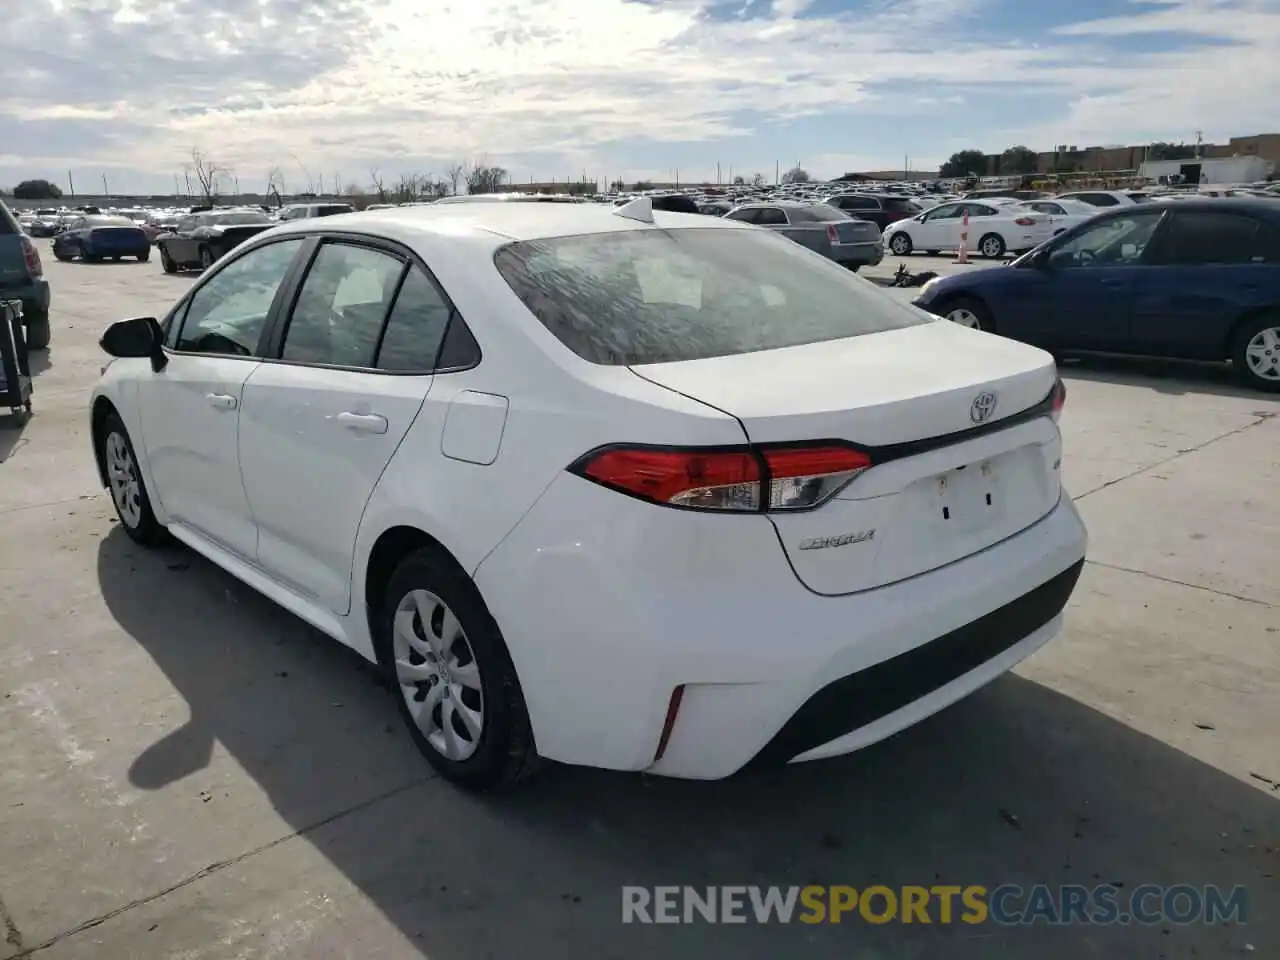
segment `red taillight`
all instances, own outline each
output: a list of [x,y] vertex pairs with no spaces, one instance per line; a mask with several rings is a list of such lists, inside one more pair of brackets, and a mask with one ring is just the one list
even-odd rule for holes
[[846,446],[827,445],[823,446],[777,446],[754,449],[725,449],[609,448],[588,455],[571,467],[571,471],[619,492],[662,505],[726,512],[751,512],[806,509],[826,501],[872,464],[867,454]]
[[1057,421],[1065,404],[1066,394],[1066,390],[1065,383],[1059,378],[1055,383],[1052,395],[1052,418]]
[[830,242],[834,243],[838,241],[838,233],[835,224],[829,224],[827,228],[827,235]]
[[41,277],[43,272],[42,263],[38,250],[28,237],[24,235],[20,239],[27,271],[32,280]]
[[1015,224],[1022,226],[1030,226],[1034,225],[1038,222],[1035,218],[1027,217],[1020,217],[1015,220]]

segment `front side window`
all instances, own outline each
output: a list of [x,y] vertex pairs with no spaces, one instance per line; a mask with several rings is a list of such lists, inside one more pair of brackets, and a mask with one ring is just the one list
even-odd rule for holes
[[566,347],[588,361],[606,365],[659,363],[733,355],[847,338],[931,322],[841,267],[768,232],[728,230],[714,227],[658,231],[632,231],[520,242],[501,248],[495,257],[497,269],[536,319]]
[[1104,221],[1091,224],[1053,248],[1051,259],[1055,267],[1130,266],[1141,262],[1145,250],[1161,220],[1161,212],[1110,218]]
[[963,212],[963,204],[945,204],[930,210],[924,219],[930,221],[955,218],[962,216]]
[[758,209],[759,217],[756,222],[762,225],[787,225],[788,221],[786,213],[781,208],[767,207]]
[[368,368],[373,367],[380,333],[404,266],[402,260],[381,250],[339,243],[326,243],[320,247],[301,286],[286,329],[281,357],[288,361]]
[[193,292],[174,347],[178,351],[249,357],[255,353],[274,299],[303,241],[297,238],[258,247],[227,264]]

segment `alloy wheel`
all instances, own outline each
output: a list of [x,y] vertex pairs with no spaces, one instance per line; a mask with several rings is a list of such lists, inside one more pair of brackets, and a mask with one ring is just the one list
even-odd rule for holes
[[957,324],[962,326],[980,330],[982,329],[981,323],[979,317],[970,309],[961,307],[950,310],[946,315],[946,319]]
[[142,521],[142,490],[137,467],[127,441],[123,435],[113,431],[108,435],[105,445],[108,477],[113,499],[123,522],[132,529],[136,529]]
[[1250,371],[1257,378],[1273,382],[1280,382],[1280,327],[1266,327],[1256,332],[1246,345],[1244,355]]
[[413,721],[431,746],[445,758],[456,761],[467,760],[477,750],[485,724],[485,706],[479,670],[471,645],[457,617],[439,597],[423,588],[406,593],[397,606],[393,622],[392,643],[395,670],[401,693]]
[[909,238],[899,232],[893,236],[890,245],[894,253],[898,255],[904,255],[909,251],[911,244]]

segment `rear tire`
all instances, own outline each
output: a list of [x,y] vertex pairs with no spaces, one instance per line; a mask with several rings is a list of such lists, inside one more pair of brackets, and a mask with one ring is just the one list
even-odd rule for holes
[[536,771],[538,761],[527,711],[515,669],[498,627],[471,579],[442,550],[424,547],[402,560],[390,579],[378,621],[379,658],[397,700],[399,711],[418,749],[441,776],[466,789],[481,791],[511,786]]
[[138,262],[143,263],[148,262],[150,257],[150,251],[148,251],[138,254],[137,257]]
[[173,260],[167,250],[163,245],[160,248],[160,258],[163,271],[168,274],[174,274],[178,272],[178,266]]
[[47,310],[39,309],[28,310],[24,308],[25,337],[26,345],[29,350],[43,350],[48,348],[51,338],[51,327],[49,315]]
[[1280,392],[1280,315],[1271,314],[1245,323],[1237,332],[1232,341],[1230,352],[1230,359],[1233,369],[1240,381],[1250,388],[1270,393]]
[[149,547],[159,545],[167,539],[167,530],[156,519],[138,463],[137,457],[126,428],[118,414],[113,411],[105,418],[96,441],[108,478],[108,485],[117,514],[127,535],[137,543]]
[[991,233],[983,236],[979,241],[977,250],[985,259],[997,259],[1003,256],[1006,250],[1005,242],[999,234]]
[[207,270],[214,264],[215,260],[211,250],[206,246],[201,246],[199,252],[201,270]]

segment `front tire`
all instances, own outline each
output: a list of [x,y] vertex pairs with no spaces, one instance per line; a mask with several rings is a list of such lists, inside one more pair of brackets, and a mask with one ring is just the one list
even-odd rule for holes
[[160,258],[163,271],[168,274],[174,274],[178,272],[178,266],[170,255],[166,247],[162,245],[160,247]]
[[995,323],[990,311],[985,304],[971,298],[958,298],[944,304],[939,311],[939,315],[948,320],[959,325],[986,332],[995,332]]
[[156,546],[165,540],[167,532],[155,516],[138,463],[135,451],[123,422],[113,411],[105,419],[98,439],[100,452],[108,480],[108,485],[117,514],[127,535],[136,542],[145,546]]
[[912,252],[913,244],[911,238],[901,231],[893,234],[889,243],[889,247],[893,254],[900,256],[904,256],[908,255]]
[[397,698],[399,710],[418,749],[441,776],[465,788],[479,791],[510,786],[536,770],[537,756],[521,688],[501,633],[471,579],[439,549],[424,548],[408,556],[392,574],[380,613],[380,657]]
[[214,264],[215,260],[211,250],[206,246],[201,246],[199,252],[201,270],[208,270]]
[[1258,318],[1245,324],[1236,334],[1231,347],[1230,358],[1233,369],[1241,381],[1250,388],[1271,393],[1280,392],[1280,316],[1272,315]]

